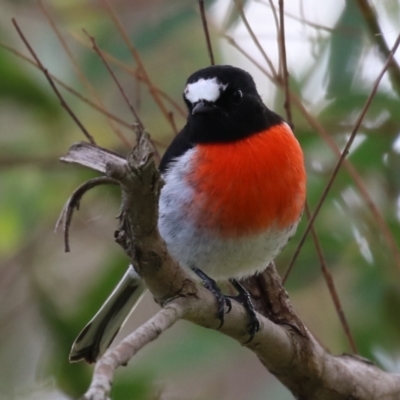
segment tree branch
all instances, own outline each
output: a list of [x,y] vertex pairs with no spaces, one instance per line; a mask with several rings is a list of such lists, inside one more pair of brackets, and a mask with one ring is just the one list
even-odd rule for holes
[[208,28],[207,19],[205,11],[204,0],[198,0],[200,12],[202,23],[203,29],[205,36],[207,48],[210,60],[210,65],[215,65],[215,61],[209,32]]
[[[67,57],[70,61],[74,69],[77,76],[80,81],[94,98],[97,105],[104,109],[106,108],[101,98],[94,87],[84,74],[72,52],[67,44],[51,14],[44,5],[41,0],[38,1],[38,6],[41,11],[49,23],[53,31],[57,37]],[[109,117],[106,120],[114,133],[121,141],[123,144],[129,148],[133,147],[130,142],[125,136],[121,130],[113,123]]]
[[134,46],[127,33],[122,23],[116,13],[110,1],[108,0],[102,0],[102,2],[105,6],[109,14],[120,34],[125,43],[130,51],[133,57],[136,62],[141,76],[148,87],[151,95],[153,99],[163,114],[173,130],[176,135],[177,133],[176,128],[171,118],[169,113],[161,99],[160,94],[152,82],[148,73],[142,61],[138,51]]
[[135,119],[138,124],[143,128],[143,124],[138,114],[129,99],[124,90],[122,85],[117,78],[115,74],[108,63],[97,44],[95,38],[88,33],[84,28],[83,31],[89,39],[91,41],[93,49],[99,57],[103,63],[112,78],[124,100]]
[[61,105],[67,112],[71,117],[89,141],[90,143],[95,144],[95,140],[90,134],[78,118],[69,106],[59,91],[47,69],[43,65],[31,46],[30,45],[15,19],[12,19],[12,22],[18,34],[30,53],[34,59],[40,70],[42,71],[54,92],[59,100]]
[[129,335],[114,348],[108,350],[96,364],[91,384],[85,395],[80,400],[91,399],[109,399],[113,381],[113,376],[114,372],[118,367],[126,365],[134,355],[146,345],[157,338],[166,330],[181,318],[186,309],[175,302],[161,310],[152,318]]
[[[97,364],[92,384],[84,399],[108,399],[115,368],[126,363],[141,348],[174,323],[179,317],[207,328],[217,329],[220,323],[216,315],[217,308],[214,296],[206,289],[194,281],[190,271],[183,270],[170,256],[157,228],[159,195],[163,183],[152,156],[154,150],[147,133],[138,131],[137,145],[125,162],[114,154],[98,148],[94,151],[86,146],[75,145],[63,160],[83,165],[99,171],[105,171],[106,175],[119,183],[122,193],[120,224],[115,236],[117,241],[123,248],[156,300],[164,309],[135,333],[122,342],[115,351],[108,352]],[[385,373],[370,363],[357,357],[332,355],[316,341],[293,310],[288,296],[274,267],[270,266],[261,276],[251,278],[257,280],[253,294],[262,315],[258,314],[262,327],[250,343],[246,343],[248,339],[247,327],[248,319],[245,309],[233,300],[231,312],[226,315],[225,322],[220,331],[234,339],[257,355],[263,365],[291,390],[296,398],[312,400],[322,399],[327,400],[355,399],[364,400],[381,399],[394,400],[400,397],[400,375]]]
[[286,111],[287,117],[287,121],[292,130],[294,130],[294,124],[292,116],[291,102],[290,95],[290,90],[289,75],[287,66],[286,45],[285,35],[284,12],[284,0],[279,0],[279,15],[280,19],[279,28],[279,43],[280,57],[282,68],[283,86],[284,84],[285,98],[284,107]]

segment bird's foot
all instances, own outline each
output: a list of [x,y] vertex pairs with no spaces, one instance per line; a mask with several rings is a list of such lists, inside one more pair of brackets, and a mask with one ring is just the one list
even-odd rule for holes
[[258,318],[253,304],[251,300],[250,294],[248,292],[238,281],[234,279],[230,279],[231,284],[233,285],[238,292],[238,296],[230,297],[243,305],[249,315],[250,321],[248,325],[248,332],[250,336],[248,340],[244,343],[246,344],[252,341],[254,337],[255,333],[257,333],[260,329],[260,323]]
[[[211,278],[201,270],[197,268],[193,268],[193,270],[202,280],[204,285],[215,297],[217,301],[217,316],[220,321],[219,329],[221,328],[224,322],[225,313],[229,313],[231,310],[232,306],[230,298],[224,295],[221,290],[217,285],[216,281]],[[225,312],[225,306],[227,307],[227,311]]]

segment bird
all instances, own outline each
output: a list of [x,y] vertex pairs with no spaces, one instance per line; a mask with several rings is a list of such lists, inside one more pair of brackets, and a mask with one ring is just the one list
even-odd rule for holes
[[[251,340],[260,327],[250,296],[239,280],[264,271],[295,233],[304,208],[306,192],[306,174],[302,149],[290,127],[283,119],[264,104],[251,75],[243,69],[229,65],[214,65],[200,69],[188,77],[182,96],[188,111],[187,121],[182,130],[177,134],[161,159],[159,169],[165,183],[160,193],[158,228],[169,252],[181,267],[194,271],[214,295],[217,302],[217,315],[222,325],[225,313],[231,308],[231,297],[222,294],[217,282],[230,281],[239,294],[234,298],[244,305],[249,315],[249,332]],[[70,355],[70,362],[82,360],[93,363],[105,352],[147,288],[131,264],[122,279],[97,313],[81,332],[73,344]]]

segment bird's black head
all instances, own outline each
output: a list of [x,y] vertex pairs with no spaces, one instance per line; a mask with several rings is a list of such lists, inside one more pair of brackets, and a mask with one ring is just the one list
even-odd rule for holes
[[227,65],[217,65],[208,67],[197,71],[189,77],[183,94],[184,100],[189,110],[188,121],[186,127],[190,142],[199,143],[233,141],[264,130],[271,126],[281,122],[282,118],[268,109],[263,103],[258,93],[253,79],[250,74],[239,68]]

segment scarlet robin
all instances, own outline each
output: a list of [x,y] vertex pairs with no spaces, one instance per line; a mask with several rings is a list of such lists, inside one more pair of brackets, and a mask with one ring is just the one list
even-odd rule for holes
[[[159,167],[165,181],[160,198],[158,227],[170,253],[183,267],[192,269],[215,295],[218,303],[218,315],[223,322],[224,305],[230,305],[230,299],[222,294],[215,281],[230,280],[239,292],[238,300],[243,303],[250,315],[249,333],[251,338],[260,327],[249,296],[237,280],[263,271],[282,249],[295,232],[301,216],[305,200],[306,177],[302,150],[292,131],[282,118],[264,105],[250,74],[243,70],[232,66],[223,65],[207,67],[196,72],[188,78],[183,95],[189,113],[187,123],[165,152]],[[146,289],[131,265],[123,278],[99,311],[83,330],[73,344],[70,356],[71,361],[85,360],[92,363],[106,350]]]

